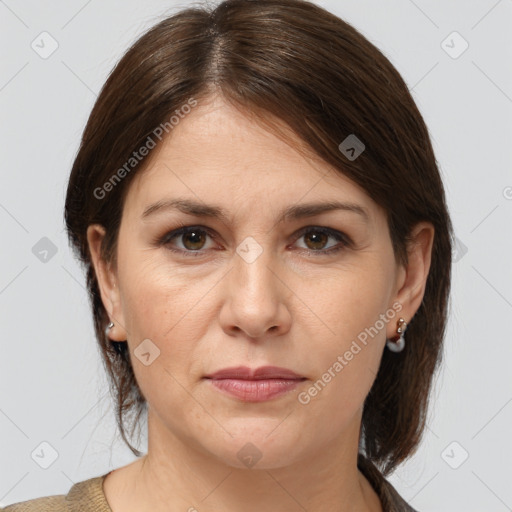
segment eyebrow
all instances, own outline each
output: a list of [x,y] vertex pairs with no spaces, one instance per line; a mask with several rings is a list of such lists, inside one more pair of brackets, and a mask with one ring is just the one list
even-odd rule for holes
[[[168,210],[178,210],[185,213],[200,217],[209,217],[218,219],[225,224],[229,224],[229,217],[223,209],[217,206],[209,205],[188,199],[181,199],[177,198],[158,201],[148,206],[144,211],[142,215],[143,220],[156,213]],[[291,206],[287,208],[282,212],[276,222],[281,223],[285,221],[296,220],[313,216],[330,211],[341,210],[355,213],[361,216],[367,224],[369,221],[369,216],[366,208],[354,203],[335,201],[324,201],[326,202],[305,203]]]

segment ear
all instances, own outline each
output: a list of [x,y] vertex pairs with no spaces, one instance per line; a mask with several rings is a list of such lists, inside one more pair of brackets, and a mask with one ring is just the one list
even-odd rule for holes
[[[433,225],[429,222],[420,222],[413,229],[410,236],[411,240],[408,247],[408,262],[406,266],[401,266],[398,273],[397,290],[394,300],[403,306],[399,313],[398,317],[403,317],[407,323],[409,323],[421,305],[424,296],[428,274],[430,269],[431,259],[431,254],[435,232]],[[389,339],[396,335],[396,324],[390,323],[390,330],[387,334]]]
[[114,322],[114,326],[109,330],[108,337],[114,341],[127,341],[127,335],[123,313],[121,305],[119,287],[117,284],[117,277],[116,273],[111,267],[101,256],[101,246],[106,232],[104,227],[98,224],[90,224],[87,230],[87,238],[91,257],[98,283],[102,301],[111,321]]

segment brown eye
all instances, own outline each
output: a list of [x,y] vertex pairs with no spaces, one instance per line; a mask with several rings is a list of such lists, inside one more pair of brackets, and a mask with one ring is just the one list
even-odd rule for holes
[[309,249],[318,250],[323,249],[327,242],[328,242],[329,236],[324,233],[312,231],[304,235],[304,239],[306,244]]
[[214,247],[212,236],[207,230],[199,227],[191,226],[184,226],[181,228],[173,231],[167,234],[158,242],[170,250],[182,253],[180,254],[198,256],[206,252],[205,251]]
[[186,249],[193,250],[197,250],[201,249],[204,245],[206,240],[206,234],[198,230],[195,230],[182,234],[182,241],[183,245]]
[[[299,245],[299,248],[308,251],[312,254],[320,255],[333,254],[342,249],[353,246],[351,240],[346,234],[333,229],[319,226],[317,227],[309,227],[302,230],[298,235],[297,241],[301,241],[303,245]],[[334,243],[328,241],[330,240],[334,241]]]

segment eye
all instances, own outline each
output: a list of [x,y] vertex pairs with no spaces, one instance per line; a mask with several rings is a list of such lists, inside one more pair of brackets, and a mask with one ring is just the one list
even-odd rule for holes
[[[206,250],[216,248],[212,240],[208,245],[208,239],[214,239],[216,235],[208,229],[198,226],[181,226],[180,228],[172,231],[163,236],[157,243],[164,246],[169,250],[187,256],[201,256]],[[348,246],[353,245],[351,239],[343,233],[333,229],[319,226],[310,226],[302,229],[299,233],[295,235],[295,240],[304,239],[305,245],[299,247],[299,249],[317,255],[332,254]]]
[[[317,226],[308,227],[300,231],[297,240],[304,239],[305,243],[305,247],[299,247],[315,254],[328,254],[336,252],[351,244],[350,238],[345,234],[333,229]],[[335,243],[328,246],[329,239],[336,241],[338,244]]]
[[[209,249],[213,247],[207,245],[207,239],[212,237],[208,230],[195,226],[184,226],[165,235],[160,242],[161,244],[166,246],[170,250],[195,256],[200,255],[203,249]],[[176,244],[177,248],[171,246]]]

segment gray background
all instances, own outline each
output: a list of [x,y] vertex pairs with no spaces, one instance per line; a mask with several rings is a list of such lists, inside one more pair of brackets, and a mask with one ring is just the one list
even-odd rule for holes
[[[87,116],[109,71],[129,44],[146,29],[187,2],[159,1],[65,0],[50,2],[0,0],[0,138],[1,142],[0,179],[0,350],[0,506],[39,496],[66,493],[74,482],[97,476],[131,461],[134,457],[117,438],[112,408],[95,342],[83,276],[68,247],[62,215],[67,178]],[[512,418],[511,339],[509,326],[512,310],[511,227],[512,213],[512,70],[512,0],[434,1],[428,0],[350,1],[332,0],[319,3],[355,26],[388,56],[407,82],[428,125],[443,176],[458,242],[454,266],[452,303],[443,368],[436,381],[426,434],[418,452],[389,478],[399,491],[419,511],[512,511],[511,430]],[[46,60],[39,53],[50,50],[53,38],[59,46]],[[408,192],[397,185],[397,199]],[[138,448],[146,450],[146,438]]]

